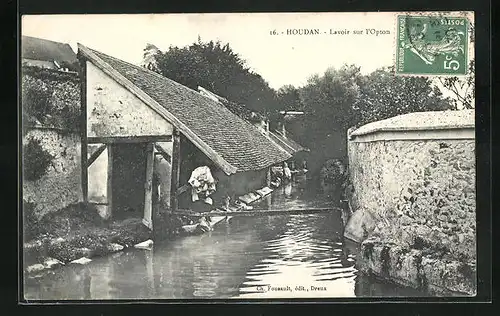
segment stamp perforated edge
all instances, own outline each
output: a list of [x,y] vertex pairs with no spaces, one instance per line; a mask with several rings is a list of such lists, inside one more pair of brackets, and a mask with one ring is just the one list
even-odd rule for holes
[[398,54],[399,18],[402,16],[417,16],[419,15],[427,17],[465,18],[468,22],[466,27],[467,33],[467,47],[465,59],[467,66],[473,58],[474,60],[474,41],[472,41],[471,32],[475,32],[475,26],[474,11],[405,11],[403,12],[395,12],[393,17],[394,25],[393,29],[395,30],[393,38],[393,48],[394,46],[393,60],[394,74],[398,76],[419,77],[462,77],[467,75],[467,71],[466,74],[440,73],[397,73]]

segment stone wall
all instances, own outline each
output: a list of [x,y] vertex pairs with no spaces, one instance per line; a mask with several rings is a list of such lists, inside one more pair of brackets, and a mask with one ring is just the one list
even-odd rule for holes
[[[23,179],[23,200],[34,204],[35,216],[41,216],[49,212],[56,211],[73,203],[82,201],[81,176],[80,164],[81,150],[79,130],[80,100],[80,87],[78,75],[74,73],[69,73],[35,67],[23,66],[21,70],[22,80],[22,90],[21,99],[23,118],[22,125],[23,129],[22,142],[25,146],[31,139],[39,140],[40,148],[52,156],[51,163],[40,179],[32,180]],[[23,170],[26,166],[23,155],[22,160]],[[37,164],[36,156],[30,164]]]
[[349,174],[353,189],[350,200],[354,213],[346,227],[345,236],[362,243],[361,267],[397,282],[415,287],[424,287],[434,293],[475,293],[476,234],[475,155],[474,129],[469,127],[450,129],[438,126],[418,130],[392,127],[392,131],[377,128],[351,139],[348,144]]
[[81,154],[80,135],[77,133],[70,133],[61,131],[56,129],[40,128],[34,128],[27,131],[23,139],[23,144],[27,144],[32,138],[40,141],[41,147],[53,156],[52,162],[47,171],[40,179],[33,181],[23,180],[23,201],[34,203],[36,216],[39,217],[44,215],[49,212],[57,211],[73,203],[83,201],[81,185],[81,165],[80,160]]

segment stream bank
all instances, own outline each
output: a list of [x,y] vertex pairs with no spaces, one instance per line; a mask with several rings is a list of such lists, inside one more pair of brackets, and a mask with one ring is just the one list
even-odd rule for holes
[[[137,218],[131,218],[119,221],[108,221],[100,217],[96,208],[91,205],[86,205],[82,203],[77,203],[68,206],[60,211],[49,213],[38,219],[29,219],[25,229],[24,258],[24,270],[29,275],[37,274],[42,271],[71,263],[87,263],[91,258],[103,256],[132,247],[137,244],[146,240],[153,239],[153,233]],[[25,205],[27,212],[29,214],[29,206]]]
[[360,252],[357,262],[357,268],[361,271],[381,279],[386,280],[438,296],[469,296],[475,294],[476,285],[476,270],[475,265],[456,260],[434,249],[415,247],[419,249],[402,246],[377,237],[370,237],[361,243]]

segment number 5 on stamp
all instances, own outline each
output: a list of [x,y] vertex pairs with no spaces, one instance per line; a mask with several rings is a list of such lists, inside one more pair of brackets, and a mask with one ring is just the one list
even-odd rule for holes
[[396,66],[396,74],[437,75],[466,75],[468,66],[468,20],[464,17],[411,16],[398,16],[397,41]]

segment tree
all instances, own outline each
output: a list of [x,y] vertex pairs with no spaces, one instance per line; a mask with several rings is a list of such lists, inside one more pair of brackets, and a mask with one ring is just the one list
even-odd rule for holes
[[157,56],[162,53],[161,52],[155,45],[151,44],[147,44],[145,50],[144,48],[143,60],[141,64],[141,66],[146,68],[150,70],[158,72],[159,71],[157,61]]
[[438,87],[427,77],[405,76],[396,76],[393,71],[392,67],[385,67],[377,70],[366,76],[361,77],[358,82],[360,89],[360,98],[355,108],[357,118],[351,122],[353,126],[357,126],[395,116],[412,112],[431,111],[436,111],[452,109],[451,100],[444,98]]
[[242,104],[255,111],[266,112],[276,102],[274,90],[270,88],[267,82],[258,74],[250,70],[245,61],[227,44],[223,44],[218,41],[202,42],[199,37],[197,42],[182,48],[172,46],[164,53],[155,51],[154,56],[159,73],[173,80],[196,90],[199,85],[232,101]]
[[300,93],[298,89],[292,85],[286,85],[282,87],[277,91],[277,102],[278,110],[303,110],[303,105],[300,97]]
[[360,91],[358,82],[361,75],[359,67],[352,65],[345,65],[339,69],[329,68],[321,75],[315,75],[309,78],[306,85],[299,90],[301,101],[305,114],[303,120],[304,132],[298,140],[311,150],[308,161],[312,174],[316,174],[326,160],[333,158],[345,159],[346,153],[346,139],[347,129],[351,126],[354,119],[354,109],[360,98]]
[[443,78],[444,77],[439,77],[439,81],[445,89],[451,92],[454,97],[452,100],[454,107],[457,109],[465,108],[466,109],[473,109],[475,106],[475,62],[473,59],[469,64],[468,70],[466,76],[460,78],[455,76]]
[[360,99],[360,91],[358,82],[361,75],[359,67],[352,65],[345,65],[338,70],[331,68],[326,71],[323,76],[316,75],[311,77],[305,86],[301,89],[300,93],[303,105],[308,117],[311,121],[311,127],[322,132],[330,131],[333,128],[345,130],[352,125],[354,110]]

